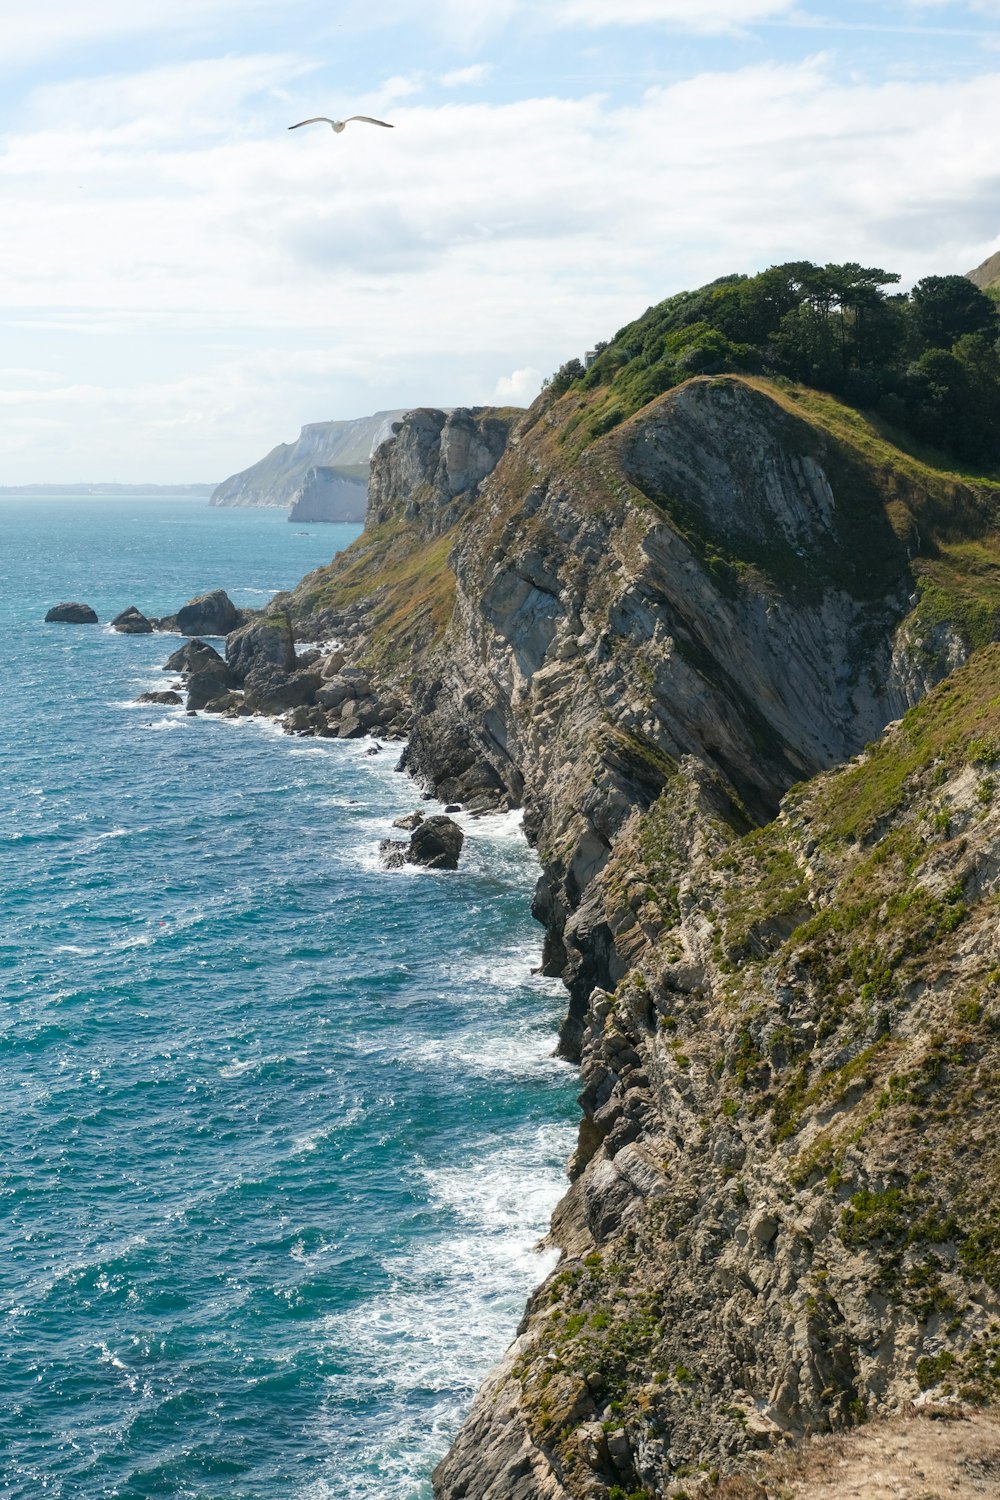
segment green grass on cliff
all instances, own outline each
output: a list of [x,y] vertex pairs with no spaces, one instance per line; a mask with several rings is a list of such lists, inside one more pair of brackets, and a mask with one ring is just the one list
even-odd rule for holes
[[290,607],[297,621],[321,617],[328,611],[342,612],[360,604],[371,616],[365,660],[378,668],[405,668],[412,655],[441,641],[454,609],[455,580],[447,559],[455,539],[453,531],[429,540],[416,524],[392,519],[366,531],[329,565],[306,578],[292,597]]

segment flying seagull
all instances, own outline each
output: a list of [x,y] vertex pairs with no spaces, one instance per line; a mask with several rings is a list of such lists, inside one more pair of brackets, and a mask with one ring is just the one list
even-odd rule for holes
[[311,117],[287,128],[296,129],[312,123],[329,123],[335,133],[342,133],[350,121],[360,121],[387,128],[395,128],[390,123],[362,115],[355,115],[343,120],[335,120],[328,117]]

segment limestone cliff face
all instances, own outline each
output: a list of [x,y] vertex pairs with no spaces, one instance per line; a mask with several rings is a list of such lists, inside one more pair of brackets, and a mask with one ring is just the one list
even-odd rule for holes
[[512,1351],[485,1389],[434,1482],[440,1500],[666,1497],[780,1439],[877,1414],[945,1381],[988,1399],[1000,1381],[1000,1349],[993,1326],[1000,1280],[1000,1223],[956,1162],[960,1132],[985,1180],[1000,1178],[1000,1145],[986,1100],[997,1090],[995,898],[1000,880],[1000,830],[993,813],[1000,661],[989,646],[999,602],[992,494],[927,470],[826,398],[733,378],[690,381],[596,441],[583,441],[586,397],[540,402],[520,421],[484,413],[415,413],[376,454],[366,536],[334,566],[306,580],[289,605],[298,628],[339,619],[364,664],[413,702],[409,766],[448,800],[520,807],[543,864],[535,910],[546,927],[546,969],[564,975],[570,999],[562,1046],[583,1063],[583,1117],[570,1190],[552,1225],[564,1261],[533,1300]]
[[306,472],[300,485],[290,496],[289,522],[355,523],[364,521],[367,504],[367,487],[363,479],[332,466],[311,466]]
[[907,558],[913,521],[900,505],[894,524],[859,458],[743,381],[697,381],[662,399],[574,462],[563,461],[544,415],[516,434],[451,554],[458,587],[455,614],[440,672],[417,685],[410,762],[448,798],[493,793],[525,808],[528,833],[538,844],[546,871],[536,904],[549,929],[548,965],[566,976],[573,997],[564,1041],[575,1051],[587,997],[595,983],[617,983],[630,964],[585,898],[627,817],[655,800],[671,767],[688,754],[718,773],[731,799],[758,820],[772,815],[786,787],[850,756],[916,699],[963,653],[962,643],[933,641],[908,617],[917,586]]
[[479,408],[450,411],[424,408],[411,412],[405,420],[392,424],[392,436],[377,447],[373,455],[366,522],[371,529],[397,519],[418,523],[425,536],[439,536],[450,529],[478,495],[480,483],[491,473],[505,450],[512,421],[520,412]]
[[227,479],[215,488],[208,503],[214,506],[284,507],[293,503],[311,468],[333,466],[351,471],[359,482],[364,483],[372,449],[390,432],[392,423],[402,417],[402,411],[382,411],[365,418],[305,424],[295,442],[276,446],[261,460]]

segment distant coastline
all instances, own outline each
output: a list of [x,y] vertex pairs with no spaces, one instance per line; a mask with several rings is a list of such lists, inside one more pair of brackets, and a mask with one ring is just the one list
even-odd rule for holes
[[25,496],[56,493],[91,497],[104,495],[127,497],[141,495],[162,495],[175,494],[195,496],[208,496],[217,486],[212,483],[184,484],[141,484],[100,483],[84,484],[34,483],[36,484],[12,486],[0,485],[0,496]]

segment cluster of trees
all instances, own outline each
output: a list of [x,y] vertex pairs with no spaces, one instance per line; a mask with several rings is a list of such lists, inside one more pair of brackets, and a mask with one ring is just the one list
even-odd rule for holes
[[908,295],[895,292],[900,277],[877,268],[795,262],[771,268],[755,277],[732,276],[662,302],[616,335],[586,371],[578,360],[570,360],[550,382],[557,395],[579,382],[586,389],[614,384],[616,421],[691,375],[738,371],[780,375],[833,393],[852,404],[875,411],[918,438],[965,462],[987,466],[1000,463],[1000,315],[997,304],[964,276],[926,276]]

